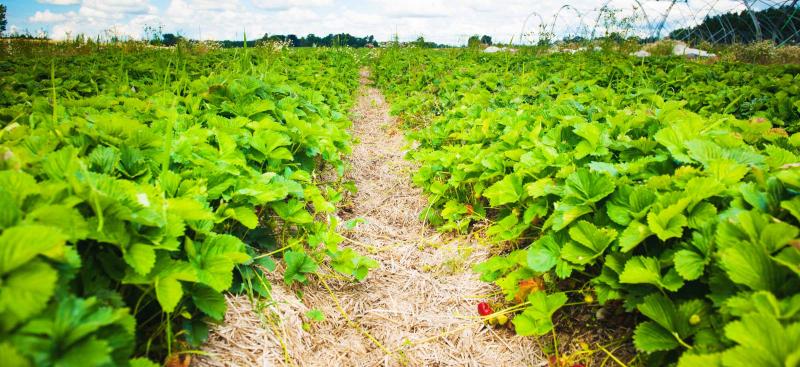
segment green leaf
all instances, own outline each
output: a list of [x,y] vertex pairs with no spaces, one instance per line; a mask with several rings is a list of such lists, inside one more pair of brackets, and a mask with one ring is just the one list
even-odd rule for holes
[[4,231],[0,236],[0,275],[5,274],[25,264],[38,255],[43,254],[53,256],[57,256],[63,254],[66,237],[59,231],[51,227],[36,225],[24,225],[10,228]]
[[4,170],[0,172],[0,186],[10,193],[16,203],[18,208],[22,208],[26,198],[32,195],[39,193],[41,186],[37,185],[36,181],[30,174],[20,171]]
[[140,358],[131,359],[130,362],[130,367],[161,367],[161,365],[151,361],[149,359],[142,357],[138,357]]
[[528,267],[537,272],[545,273],[554,267],[558,262],[560,258],[560,248],[552,236],[546,235],[534,242],[527,250],[527,263]]
[[57,229],[68,237],[67,240],[75,242],[86,238],[89,232],[88,224],[81,213],[77,209],[64,205],[46,205],[35,209],[26,215],[25,221],[32,224],[42,225],[52,227]]
[[205,239],[197,248],[197,253],[192,260],[192,264],[196,270],[199,281],[220,292],[225,290],[231,287],[233,280],[233,269],[236,264],[244,263],[250,260],[249,256],[246,252],[244,243],[238,238],[230,235],[213,235]]
[[682,354],[678,362],[677,367],[695,367],[699,366],[708,367],[723,367],[722,360],[722,353],[702,354],[690,354],[687,352]]
[[259,222],[258,216],[256,214],[254,209],[250,207],[237,207],[226,210],[226,213],[238,221],[248,229],[253,229],[257,227]]
[[679,347],[680,345],[673,335],[668,331],[654,322],[650,321],[646,321],[638,324],[634,332],[634,344],[637,350],[647,353],[651,353],[661,351],[668,351]]
[[169,276],[165,277],[160,277],[156,278],[155,283],[156,297],[164,312],[170,313],[173,312],[183,296],[183,291],[181,283],[173,276]]
[[31,365],[30,361],[26,358],[12,345],[6,342],[2,342],[4,343],[0,343],[0,355],[2,355],[4,365],[8,367],[30,367]]
[[357,281],[361,281],[365,279],[368,273],[369,269],[376,268],[380,265],[378,262],[368,257],[359,255],[358,253],[351,248],[339,249],[332,249],[329,245],[329,255],[331,258],[331,267],[338,272],[348,275],[352,275]]
[[800,222],[800,196],[794,196],[791,200],[783,201],[781,202],[780,207],[790,212],[793,217]]
[[629,224],[632,220],[637,220],[644,217],[655,202],[658,197],[652,191],[645,187],[638,187],[632,188],[629,186],[621,186],[606,205],[606,209],[610,219],[616,223],[625,226]]
[[693,207],[688,214],[688,227],[695,229],[700,229],[711,226],[717,221],[717,210],[715,206],[707,202],[700,202]]
[[652,293],[644,298],[643,302],[637,305],[637,309],[644,315],[655,321],[658,325],[670,332],[678,332],[678,313],[677,309],[671,300],[662,294],[656,293]]
[[754,366],[775,367],[783,367],[797,364],[800,354],[796,346],[800,345],[800,323],[795,323],[784,326],[773,317],[761,314],[747,314],[741,320],[729,323],[725,328],[725,336],[738,344],[738,345],[723,352],[722,360],[725,366],[736,367]]
[[305,273],[314,273],[318,268],[317,263],[309,256],[302,252],[296,252],[291,250],[284,253],[284,259],[287,267],[284,274],[284,279],[286,283],[290,285],[295,281],[305,283],[307,280]]
[[276,161],[281,160],[286,160],[290,161],[294,159],[291,153],[285,146],[291,145],[292,141],[289,137],[283,134],[267,130],[263,130],[256,132],[250,142],[252,147],[262,153],[270,160]]
[[534,198],[545,196],[550,193],[548,189],[556,186],[555,182],[551,177],[546,177],[525,185],[525,190],[529,197]]
[[781,269],[775,264],[760,246],[744,241],[736,241],[727,245],[719,250],[719,262],[721,266],[729,276],[731,281],[748,286],[751,290],[778,290],[781,286],[783,275]]
[[224,317],[227,307],[225,297],[219,292],[207,286],[200,284],[195,284],[192,288],[191,295],[196,307],[215,320],[221,321]]
[[637,221],[631,221],[627,228],[622,233],[619,238],[620,251],[624,252],[628,252],[638,246],[640,243],[653,234],[648,226]]
[[800,249],[793,247],[787,247],[782,250],[776,255],[770,258],[777,263],[789,269],[799,276],[800,276]]
[[272,205],[273,208],[278,215],[283,219],[289,222],[300,224],[304,224],[313,222],[313,218],[305,208],[304,204],[296,199],[292,199],[287,202],[279,202]]
[[248,200],[254,205],[260,205],[284,199],[289,193],[289,183],[284,181],[267,183],[268,184],[258,183],[252,183],[236,191],[235,194],[252,198],[254,200]]
[[571,197],[577,199],[583,204],[589,204],[596,203],[612,193],[615,188],[614,181],[606,174],[594,172],[582,168],[571,174],[567,178],[565,182],[565,189],[564,193],[565,197]]
[[683,286],[683,281],[673,268],[669,270],[666,275],[662,276],[661,271],[661,267],[658,259],[650,257],[634,256],[626,262],[625,267],[619,277],[620,283],[637,284],[651,284],[661,289],[665,289],[675,292]]
[[647,216],[648,225],[651,231],[657,235],[660,240],[665,241],[671,238],[681,237],[683,234],[683,229],[688,223],[687,219],[682,213],[685,208],[688,204],[688,199],[681,199],[680,201],[661,210],[653,209]]
[[686,280],[695,280],[702,276],[707,260],[702,255],[690,250],[681,250],[676,252],[673,259],[677,273]]
[[798,228],[786,223],[780,222],[775,223],[769,223],[762,229],[759,237],[759,241],[770,254],[781,249],[787,245],[798,236]]
[[4,208],[0,213],[0,230],[13,226],[21,219],[22,215],[21,210],[13,196],[4,187],[0,187],[0,208]]
[[718,160],[711,161],[709,166],[706,168],[706,172],[713,178],[724,185],[731,186],[741,181],[750,170],[747,165],[739,164],[729,159],[724,159]]
[[317,309],[314,309],[310,310],[305,314],[307,318],[313,321],[320,322],[325,320],[325,316],[323,312]]
[[558,231],[566,227],[575,220],[584,215],[592,212],[591,206],[577,205],[578,206],[560,202],[556,202],[554,205],[554,210],[548,219],[545,227],[551,224],[553,231]]
[[193,318],[195,319],[186,320],[182,323],[185,339],[191,346],[200,347],[208,340],[209,332],[208,323],[204,319],[198,318]]
[[520,222],[518,213],[512,212],[496,222],[487,229],[486,234],[502,241],[512,240],[520,236],[529,226],[529,224],[525,222]]
[[567,242],[561,251],[562,258],[576,264],[581,265],[591,263],[596,257],[600,256],[616,237],[617,233],[612,229],[599,229],[591,223],[586,221],[580,221],[569,228],[569,234],[573,241]]
[[782,319],[790,318],[800,310],[800,304],[794,303],[800,300],[800,294],[796,294],[792,299],[785,299],[781,302],[771,293],[767,291],[759,291],[751,293],[740,293],[735,296],[728,298],[724,305],[730,309],[730,314],[736,316],[741,316],[752,313],[758,313]]
[[190,198],[173,198],[167,199],[167,209],[169,213],[177,215],[185,220],[195,220],[199,221],[204,220],[210,220],[214,219],[214,215],[212,211],[205,207],[204,203]]
[[522,185],[522,179],[518,176],[514,174],[507,175],[501,180],[488,187],[482,194],[485,198],[489,199],[491,207],[496,207],[505,204],[516,202],[521,198],[524,192]]
[[12,272],[5,275],[0,286],[0,330],[6,330],[44,310],[55,291],[58,274],[51,266],[41,260],[33,260],[17,268]]
[[60,356],[54,365],[68,367],[100,366],[112,363],[110,353],[112,350],[107,341],[91,337],[70,346],[66,353]]
[[137,243],[132,245],[123,253],[123,257],[126,263],[132,267],[136,272],[142,275],[148,274],[155,264],[156,259],[155,248],[154,246],[146,244]]
[[567,302],[567,296],[563,293],[557,293],[549,295],[542,291],[537,291],[532,293],[527,297],[531,305],[513,319],[512,322],[518,335],[524,336],[537,335],[543,335],[551,331],[553,327],[552,318],[553,314]]

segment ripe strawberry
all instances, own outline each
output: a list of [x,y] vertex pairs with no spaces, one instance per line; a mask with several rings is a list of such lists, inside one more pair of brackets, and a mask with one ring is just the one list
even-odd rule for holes
[[491,314],[494,313],[494,312],[489,304],[485,302],[480,302],[478,305],[478,313],[482,316],[486,316]]
[[584,367],[586,366],[582,363],[576,363],[571,366],[572,367]]

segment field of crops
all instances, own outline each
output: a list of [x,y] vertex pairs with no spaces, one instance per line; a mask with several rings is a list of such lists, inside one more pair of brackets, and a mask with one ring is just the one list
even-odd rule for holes
[[399,52],[384,52],[376,63],[378,81],[410,128],[409,136],[420,144],[408,157],[421,165],[413,178],[429,197],[430,209],[420,217],[444,231],[467,232],[478,224],[486,225],[485,234],[502,245],[496,256],[474,267],[484,281],[496,283],[505,296],[502,308],[514,310],[513,324],[518,335],[547,335],[553,328],[553,315],[568,304],[619,303],[626,311],[641,314],[632,340],[646,365],[713,366],[784,366],[800,364],[800,190],[798,158],[800,119],[800,67],[688,62],[678,58],[643,61],[613,54],[591,53],[542,57],[431,52]]
[[[468,267],[499,292],[471,302],[472,324],[511,340],[513,334],[546,340],[562,328],[581,328],[568,320],[576,309],[589,310],[602,323],[601,311],[624,313],[633,335],[619,337],[635,351],[626,362],[614,357],[610,365],[745,366],[800,366],[800,66],[698,61],[675,57],[640,59],[609,51],[549,54],[534,48],[490,55],[474,50],[306,48],[286,49],[263,47],[228,50],[104,47],[88,50],[44,45],[0,59],[0,363],[9,366],[148,366],[181,363],[178,355],[201,354],[211,326],[226,323],[227,293],[269,300],[273,286],[289,287],[301,302],[305,288],[330,270],[342,281],[367,285],[355,291],[370,292],[370,271],[385,265],[349,245],[344,234],[364,221],[340,214],[358,189],[348,178],[351,152],[360,139],[352,135],[351,110],[359,89],[359,70],[370,70],[372,81],[386,96],[411,147],[406,157],[415,167],[410,178],[428,201],[418,220],[454,238],[478,237],[493,255]],[[542,349],[556,358],[528,363],[555,367],[590,365],[611,352],[599,347],[560,351],[557,342]],[[302,328],[335,316],[309,312]],[[349,325],[361,331],[334,296],[335,306]],[[392,354],[379,341],[375,350]]]
[[[0,64],[0,155],[0,230],[0,346],[5,366],[75,366],[127,365],[131,356],[163,357],[175,351],[198,346],[206,339],[208,320],[221,320],[225,312],[224,290],[264,295],[270,290],[261,272],[274,270],[279,259],[285,266],[285,283],[304,282],[323,260],[341,272],[361,280],[374,262],[338,245],[332,211],[349,185],[340,179],[351,144],[346,111],[357,83],[357,64],[351,52],[307,50],[283,54],[262,50],[244,50],[196,55],[173,50],[127,52],[113,48],[76,56],[36,55],[4,59]],[[131,365],[147,366],[147,360],[133,359]]]

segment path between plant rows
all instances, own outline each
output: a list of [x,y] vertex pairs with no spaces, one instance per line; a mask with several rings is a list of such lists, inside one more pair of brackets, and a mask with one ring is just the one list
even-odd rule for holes
[[[467,238],[453,238],[436,232],[419,221],[418,214],[426,207],[426,200],[411,182],[412,163],[404,159],[406,143],[380,91],[370,84],[368,71],[363,70],[356,104],[350,112],[353,123],[352,133],[359,143],[354,146],[348,178],[355,182],[358,190],[349,213],[339,213],[343,220],[360,217],[367,221],[353,230],[341,232],[348,238],[344,244],[378,261],[380,265],[362,283],[328,278],[324,285],[313,276],[311,284],[301,287],[302,299],[298,299],[290,289],[284,286],[279,275],[272,279],[272,300],[255,300],[255,307],[246,296],[229,296],[225,323],[214,328],[204,349],[209,355],[198,360],[197,365],[210,366],[543,366],[546,361],[532,339],[516,336],[510,330],[485,327],[476,317],[476,303],[494,290],[491,286],[480,281],[470,267],[490,256],[487,247]],[[303,329],[304,314],[311,309],[320,309],[326,316],[325,321],[313,323],[309,331]]]

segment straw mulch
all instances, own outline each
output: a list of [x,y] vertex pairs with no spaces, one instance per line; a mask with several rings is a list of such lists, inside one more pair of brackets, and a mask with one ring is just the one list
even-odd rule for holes
[[[347,239],[346,244],[380,262],[380,268],[372,270],[366,280],[360,283],[335,278],[333,272],[326,272],[322,278],[313,278],[310,284],[293,290],[283,286],[278,273],[273,280],[271,299],[250,301],[244,296],[228,296],[229,309],[224,324],[215,327],[204,350],[210,354],[195,361],[197,365],[208,366],[540,366],[548,364],[533,339],[515,336],[510,330],[486,327],[476,316],[476,304],[493,292],[492,286],[480,281],[470,268],[489,256],[489,248],[467,238],[451,238],[434,232],[418,220],[418,215],[426,206],[426,200],[410,181],[411,163],[403,159],[406,144],[380,92],[369,85],[365,71],[357,102],[351,113],[354,124],[352,132],[359,141],[352,154],[350,176],[358,188],[351,207],[339,214],[345,219],[361,217],[367,221],[351,231],[342,230]],[[321,310],[326,316],[325,321],[312,323],[304,330],[305,313],[312,309]]]

